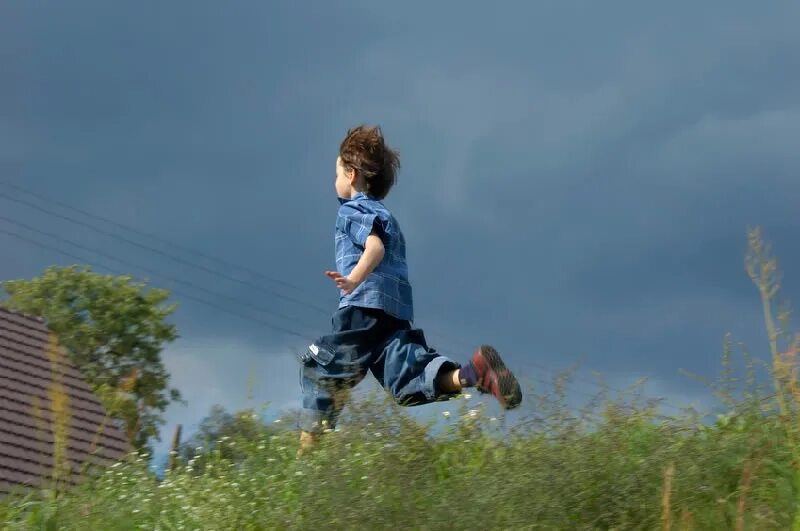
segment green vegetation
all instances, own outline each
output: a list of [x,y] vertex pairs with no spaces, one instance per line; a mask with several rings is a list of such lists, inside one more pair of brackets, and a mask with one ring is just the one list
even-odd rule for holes
[[175,305],[165,306],[169,293],[160,289],[147,289],[145,284],[135,283],[127,276],[117,277],[95,273],[88,267],[49,267],[41,276],[31,279],[0,282],[7,297],[0,302],[7,307],[32,315],[43,317],[76,366],[80,368],[88,383],[135,448],[144,450],[153,438],[159,439],[159,427],[164,422],[162,414],[171,401],[182,401],[178,389],[168,389],[169,376],[159,356],[164,344],[178,338],[175,326],[166,321],[175,309]]
[[[603,392],[579,412],[566,405],[559,380],[555,393],[528,390],[525,403],[534,412],[526,421],[510,427],[459,400],[454,401],[444,431],[420,422],[382,396],[353,404],[338,431],[327,434],[312,455],[296,459],[297,435],[292,429],[256,428],[248,421],[260,418],[253,410],[237,414],[239,429],[229,429],[216,444],[180,454],[177,467],[160,480],[149,471],[146,459],[135,455],[70,493],[36,492],[0,504],[0,519],[7,529],[708,529],[799,529],[797,503],[800,498],[800,396],[795,359],[800,339],[789,332],[788,312],[774,310],[777,288],[776,265],[758,231],[751,231],[747,268],[763,299],[771,358],[762,375],[757,361],[744,354],[745,372],[739,376],[730,338],[724,340],[721,375],[710,383],[723,409],[711,420],[691,410],[665,417],[635,389],[614,398]],[[208,426],[205,433],[221,433],[219,426],[231,426],[232,418],[218,413],[219,422]]]

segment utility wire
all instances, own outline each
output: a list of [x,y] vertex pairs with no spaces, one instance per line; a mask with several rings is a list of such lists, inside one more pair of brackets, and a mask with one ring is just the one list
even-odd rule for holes
[[[307,340],[308,335],[289,328],[256,318],[250,315],[223,307],[185,292],[173,290],[173,292],[183,297],[208,306],[217,310],[221,311],[246,319],[289,335]],[[79,256],[54,246],[46,244],[12,231],[0,228],[0,233],[4,234],[46,250],[52,251],[77,260],[83,263],[92,263],[84,257]],[[127,274],[101,263],[94,263],[99,267],[115,274],[122,275]]]
[[228,275],[223,272],[204,266],[178,256],[135,241],[128,238],[65,215],[59,214],[28,201],[11,196],[0,191],[0,198],[31,208],[52,217],[58,218],[89,229],[98,233],[111,237],[138,248],[165,257],[182,264],[248,287],[260,290],[278,298],[313,309],[329,316],[329,311],[309,303],[264,287],[260,285]]
[[7,181],[0,180],[0,186],[4,186],[38,199],[85,216],[150,239],[158,242],[171,248],[178,249],[210,261],[216,262],[228,268],[235,268],[254,276],[282,286],[308,294],[304,288],[282,280],[264,274],[256,270],[217,257],[146,231],[119,222],[74,206]]
[[0,216],[0,220],[10,225],[61,241],[74,247],[126,266],[131,266],[139,269],[149,274],[203,293],[214,297],[226,299],[232,302],[238,306],[243,306],[248,307],[259,312],[265,313],[294,323],[296,320],[284,314],[263,307],[252,303],[248,301],[238,299],[225,294],[215,292],[204,287],[193,283],[154,271],[144,266],[122,260],[105,252],[99,251],[52,233],[35,228],[29,225],[14,221],[4,216]]
[[[78,225],[144,250],[149,251],[185,265],[202,270],[207,273],[253,288],[261,290],[275,296],[326,315],[330,315],[330,311],[293,297],[289,297],[262,286],[226,274],[217,270],[203,266],[170,253],[162,251],[73,218],[59,214],[35,204],[0,192],[0,198],[31,208],[43,213]],[[41,200],[79,213],[86,216],[155,240],[170,246],[247,272],[255,276],[295,289],[302,289],[294,285],[257,272],[249,268],[226,261],[104,217],[86,211],[47,197],[15,184],[0,180],[0,185],[19,191]],[[176,283],[230,300],[239,305],[247,306],[261,312],[275,314],[275,312],[254,304],[222,294],[212,292],[194,284],[161,274],[155,273],[142,266],[134,265],[138,268]],[[131,265],[107,254],[70,241],[53,234],[44,232],[0,216],[5,222],[51,237],[59,239],[79,248],[110,259],[125,265]],[[551,375],[557,375],[558,371],[537,362],[527,360],[528,364]],[[456,341],[441,334],[436,333],[448,343],[471,349],[463,341]],[[586,378],[574,376],[573,380],[599,387],[603,385]],[[607,389],[621,393],[625,391],[606,384]],[[297,320],[283,314],[278,314],[282,318],[295,322]],[[665,402],[664,405],[673,409],[681,409]],[[587,396],[592,396],[587,392],[576,391]],[[442,353],[451,355],[446,351],[439,349]],[[307,333],[303,338],[311,336]]]

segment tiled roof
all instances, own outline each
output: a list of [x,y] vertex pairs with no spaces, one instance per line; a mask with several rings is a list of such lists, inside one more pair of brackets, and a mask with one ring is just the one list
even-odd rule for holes
[[[102,466],[110,465],[132,450],[124,435],[106,416],[106,411],[62,349],[54,362],[48,354],[50,333],[41,319],[26,316],[0,307],[0,497],[17,488],[39,486],[43,479],[53,477],[53,404],[50,395],[51,386],[59,377],[68,401],[70,418],[66,448],[66,459],[73,473],[69,481],[73,486],[83,480],[79,475],[83,464],[92,463]],[[37,405],[41,415],[35,414]]]

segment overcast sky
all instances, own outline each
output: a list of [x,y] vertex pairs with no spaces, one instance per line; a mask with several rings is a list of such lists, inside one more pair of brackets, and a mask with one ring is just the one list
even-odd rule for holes
[[[403,159],[398,185],[386,200],[406,233],[417,318],[433,345],[463,360],[480,341],[494,343],[523,377],[533,382],[578,361],[620,387],[647,375],[653,392],[679,405],[710,399],[706,390],[677,371],[682,368],[711,377],[717,372],[723,336],[729,331],[759,357],[766,354],[759,299],[743,268],[747,226],[762,225],[786,272],[785,296],[800,300],[800,203],[800,8],[796,2],[721,2],[455,2],[102,2],[8,1],[0,4],[0,182],[0,217],[0,230],[23,235],[27,241],[0,232],[0,279],[29,278],[51,265],[79,262],[54,250],[68,251],[102,271],[129,272],[175,291],[180,339],[165,350],[164,359],[190,406],[171,406],[159,451],[163,452],[178,421],[190,433],[214,402],[233,410],[244,406],[248,372],[255,371],[254,403],[269,400],[275,409],[297,405],[299,390],[293,353],[329,329],[337,293],[322,271],[333,267],[334,161],[345,129],[362,122],[379,124]],[[181,246],[167,245],[7,187],[10,183]],[[228,265],[187,254],[184,247],[222,258]],[[575,394],[594,390],[585,379],[572,385]],[[70,245],[66,239],[105,254],[104,258]],[[20,227],[20,223],[53,234],[55,238]]]

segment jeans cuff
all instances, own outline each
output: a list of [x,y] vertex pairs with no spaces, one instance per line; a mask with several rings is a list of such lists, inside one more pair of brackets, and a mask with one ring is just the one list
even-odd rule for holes
[[425,369],[425,384],[423,391],[427,399],[433,401],[443,396],[453,394],[451,393],[442,393],[437,385],[438,377],[443,370],[454,370],[462,368],[460,364],[444,356],[438,356],[428,363]]

